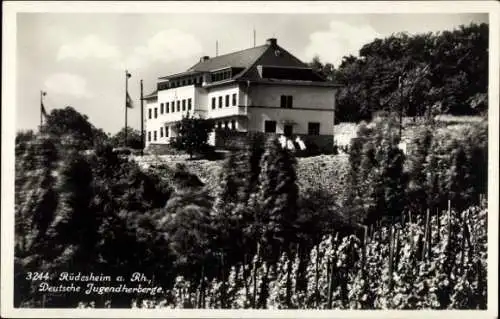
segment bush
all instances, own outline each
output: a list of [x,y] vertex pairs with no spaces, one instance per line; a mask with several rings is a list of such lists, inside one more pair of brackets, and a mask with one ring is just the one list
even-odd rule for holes
[[189,114],[183,118],[177,125],[178,136],[172,139],[172,146],[178,149],[185,150],[191,157],[196,153],[201,153],[210,151],[210,148],[208,144],[208,135],[213,129],[214,125],[212,119],[191,118]]

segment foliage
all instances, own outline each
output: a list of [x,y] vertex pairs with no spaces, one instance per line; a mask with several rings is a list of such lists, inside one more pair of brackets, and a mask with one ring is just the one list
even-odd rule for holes
[[321,75],[330,81],[333,81],[334,77],[334,73],[335,71],[334,67],[331,63],[327,63],[323,64],[320,59],[319,56],[315,55],[309,65],[313,70]]
[[[74,144],[63,144],[61,140],[51,135],[41,135],[24,144],[17,144],[15,216],[16,231],[15,270],[16,284],[15,305],[60,306],[76,303],[77,295],[53,296],[40,301],[40,295],[35,293],[34,281],[25,281],[27,271],[51,271],[55,273],[62,271],[102,272],[111,275],[125,275],[130,271],[153,272],[153,267],[165,270],[162,276],[168,277],[169,262],[165,239],[160,236],[161,230],[156,223],[161,212],[156,209],[164,206],[171,192],[169,185],[155,177],[141,171],[136,164],[116,156],[109,145],[100,145],[92,156],[84,155]],[[117,296],[114,303],[126,303],[126,296]]]
[[168,238],[171,250],[176,256],[176,262],[181,265],[186,266],[190,264],[199,264],[210,256],[211,250],[210,232],[209,228],[210,224],[210,219],[211,199],[203,189],[187,189],[183,190],[179,190],[170,198],[165,207],[165,216],[159,223],[165,227],[165,234]]
[[298,187],[296,183],[296,160],[289,150],[282,147],[276,138],[270,138],[266,143],[266,148],[261,160],[258,186],[258,190],[249,197],[249,209],[254,212],[255,217],[253,226],[255,233],[254,238],[264,243],[269,247],[270,258],[278,258],[280,249],[288,250],[291,243],[296,241],[295,234],[297,228],[296,219],[297,219],[296,212],[297,205]]
[[361,126],[358,132],[358,138],[352,141],[351,145],[349,182],[345,197],[345,208],[357,219],[362,218],[363,222],[372,223],[386,217],[394,217],[399,215],[404,207],[404,194],[406,187],[406,175],[403,171],[404,155],[398,146],[399,140],[397,133],[398,125],[393,117],[387,117],[379,116],[370,128]]
[[[365,247],[355,235],[342,237],[337,234],[324,236],[321,242],[310,250],[306,268],[302,270],[307,281],[306,289],[296,287],[296,280],[299,276],[298,257],[282,254],[278,260],[272,263],[266,262],[258,263],[256,291],[259,308],[270,309],[397,309],[401,310],[418,309],[486,309],[487,292],[486,269],[486,231],[487,213],[484,207],[469,207],[461,213],[454,210],[430,220],[430,236],[425,239],[425,225],[421,218],[411,223],[399,223],[379,229],[368,237]],[[246,308],[253,303],[253,277],[244,277],[244,269],[251,269],[250,264],[231,268],[229,279],[230,290],[228,307],[235,309]],[[206,288],[207,295],[206,303],[197,305],[201,308],[223,308],[219,291],[221,281],[212,279]],[[174,291],[180,281],[185,289],[184,296],[193,296],[201,291],[183,277],[178,277]],[[389,227],[395,227],[396,251],[392,262],[389,257]],[[182,301],[173,301],[170,307],[183,307]],[[392,275],[388,271],[391,261],[394,271]],[[287,290],[293,291],[292,297],[287,299]],[[255,255],[253,264],[260,259]]]
[[205,152],[209,149],[208,140],[208,134],[214,129],[214,124],[212,120],[199,118],[189,115],[184,116],[180,122],[176,124],[176,129],[178,136],[173,141],[172,145],[178,149],[185,150],[191,157],[196,152]]
[[70,106],[68,106],[62,109],[53,109],[47,116],[44,124],[43,131],[44,132],[56,137],[70,137],[75,145],[79,149],[89,149],[99,143],[101,143],[107,139],[107,135],[101,130],[96,128],[88,121],[88,117],[80,113]]
[[15,141],[16,146],[23,143],[33,140],[35,138],[35,134],[33,130],[23,130],[16,132],[16,136]]
[[[382,110],[397,112],[401,110],[408,116],[421,116],[427,114],[480,114],[487,110],[488,75],[488,39],[489,29],[487,24],[463,25],[452,31],[411,35],[404,33],[398,33],[382,39],[377,39],[364,45],[359,51],[359,57],[346,56],[334,72],[334,79],[345,86],[339,90],[335,118],[339,121],[351,121],[370,120],[374,112]],[[318,64],[316,60],[312,64]]]
[[[484,121],[456,130],[435,130],[432,134],[425,159],[422,163],[423,169],[423,176],[425,176],[424,186],[427,201],[426,206],[431,209],[446,208],[448,199],[452,201],[453,205],[459,209],[464,209],[470,203],[479,204],[479,195],[487,193],[487,186],[488,148],[487,144],[488,136],[488,123]],[[410,158],[417,156],[419,151],[415,149],[410,154]],[[413,175],[412,180],[416,179],[415,173],[409,173]]]
[[143,144],[140,130],[137,130],[127,126],[127,142],[125,146],[125,128],[123,128],[118,132],[110,138],[110,141],[114,147],[130,147],[133,149],[143,149]]

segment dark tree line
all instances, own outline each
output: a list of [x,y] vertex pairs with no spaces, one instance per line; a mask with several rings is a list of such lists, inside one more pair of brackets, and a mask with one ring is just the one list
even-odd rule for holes
[[[103,273],[111,276],[126,275],[133,271],[148,273],[158,272],[158,281],[169,277],[170,254],[161,230],[155,221],[163,215],[162,210],[172,191],[171,186],[154,175],[142,171],[136,164],[116,155],[110,145],[99,145],[95,150],[95,154],[87,155],[80,150],[81,143],[67,143],[66,138],[45,135],[36,135],[31,139],[18,142],[16,146],[15,243],[15,266],[16,280],[14,297],[16,306],[44,306],[48,307],[73,305],[82,300],[82,295],[62,294],[44,298],[36,291],[40,282],[24,280],[28,273],[45,271],[54,274],[64,271],[90,273]],[[130,306],[130,300],[118,295],[114,305]]]
[[404,33],[397,33],[382,39],[376,39],[360,48],[358,57],[347,55],[335,69],[330,63],[321,63],[317,57],[312,61],[311,66],[318,71],[322,72],[326,77],[344,85],[338,92],[336,120],[340,122],[370,120],[376,111],[386,111],[399,112],[401,108],[406,116],[420,116],[436,114],[471,115],[487,111],[488,81],[488,51],[489,27],[486,23],[477,24],[473,23],[467,26],[463,25],[452,31],[411,35]]

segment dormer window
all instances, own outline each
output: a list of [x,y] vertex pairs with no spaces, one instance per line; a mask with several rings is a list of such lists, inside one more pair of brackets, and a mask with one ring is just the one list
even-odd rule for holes
[[219,71],[215,71],[209,76],[211,76],[211,80],[212,82],[216,82],[226,80],[232,78],[232,70],[231,68],[227,68]]

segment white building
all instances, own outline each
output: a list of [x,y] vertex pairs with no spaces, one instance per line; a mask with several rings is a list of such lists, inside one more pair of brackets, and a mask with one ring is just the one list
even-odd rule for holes
[[146,147],[153,144],[167,144],[171,138],[176,136],[175,123],[188,113],[197,116],[214,119],[217,128],[242,132],[256,131],[283,134],[291,137],[295,135],[322,136],[333,141],[335,97],[338,86],[327,80],[277,44],[277,39],[271,38],[263,45],[211,58],[207,56],[202,57],[199,62],[184,72],[159,78],[156,91],[145,97]]

